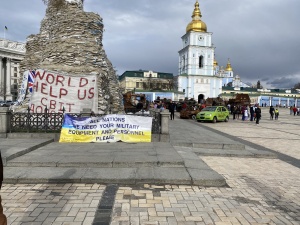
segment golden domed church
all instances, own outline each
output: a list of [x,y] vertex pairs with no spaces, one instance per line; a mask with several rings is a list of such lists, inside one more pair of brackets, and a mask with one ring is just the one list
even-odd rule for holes
[[222,87],[227,86],[228,83],[232,83],[233,81],[234,76],[233,69],[230,62],[230,60],[229,58],[225,70],[222,65],[221,67],[220,67],[217,62],[215,58],[214,60],[214,74],[222,78]]
[[186,98],[193,98],[201,103],[204,99],[216,97],[222,92],[222,86],[223,78],[227,77],[229,73],[233,78],[233,71],[229,61],[225,70],[220,70],[217,62],[214,58],[215,52],[215,48],[212,43],[212,33],[207,31],[207,26],[203,20],[202,22],[202,15],[200,9],[200,5],[198,1],[194,4],[194,10],[192,16],[192,21],[186,26],[186,32],[182,37],[182,48],[179,52],[178,90],[184,92]]

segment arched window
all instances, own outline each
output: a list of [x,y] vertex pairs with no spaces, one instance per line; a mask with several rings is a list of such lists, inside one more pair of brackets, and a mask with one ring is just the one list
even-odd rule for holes
[[203,64],[204,58],[202,55],[199,57],[199,68],[203,68]]

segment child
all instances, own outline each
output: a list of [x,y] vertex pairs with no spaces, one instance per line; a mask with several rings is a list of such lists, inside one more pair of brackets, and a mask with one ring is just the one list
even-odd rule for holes
[[275,111],[275,120],[278,120],[279,112],[278,108],[276,108]]

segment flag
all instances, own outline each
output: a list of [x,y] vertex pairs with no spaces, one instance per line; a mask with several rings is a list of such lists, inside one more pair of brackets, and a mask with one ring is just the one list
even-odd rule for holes
[[5,26],[5,30],[8,30],[7,26]]
[[28,74],[28,84],[29,92],[32,93],[33,91],[34,82],[36,75],[35,76],[35,71],[31,70],[33,71],[29,71]]

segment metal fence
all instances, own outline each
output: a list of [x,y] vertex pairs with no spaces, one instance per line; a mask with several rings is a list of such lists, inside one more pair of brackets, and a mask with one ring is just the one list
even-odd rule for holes
[[[10,116],[10,132],[25,132],[32,133],[36,132],[36,133],[40,132],[49,133],[60,133],[62,126],[64,117],[64,113],[49,113],[47,108],[44,113],[31,113],[29,108],[26,113],[22,113],[12,112]],[[152,124],[152,134],[160,134],[161,130],[161,117],[159,112],[152,112],[149,114],[143,112],[139,113],[133,114],[130,115],[145,117],[153,117]],[[81,117],[84,115],[79,113],[77,114],[69,114],[77,117]],[[103,116],[105,115],[92,115],[94,116]]]

